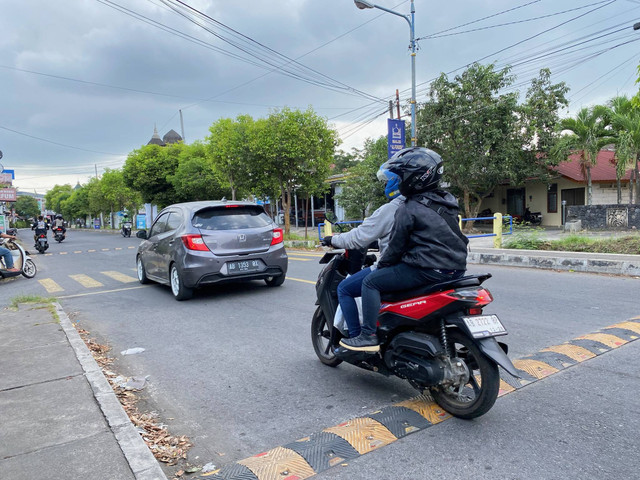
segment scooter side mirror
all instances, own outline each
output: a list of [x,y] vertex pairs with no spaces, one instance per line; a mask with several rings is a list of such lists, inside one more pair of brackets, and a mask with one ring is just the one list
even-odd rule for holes
[[145,230],[140,230],[136,233],[136,237],[139,238],[143,239],[147,239],[147,231]]

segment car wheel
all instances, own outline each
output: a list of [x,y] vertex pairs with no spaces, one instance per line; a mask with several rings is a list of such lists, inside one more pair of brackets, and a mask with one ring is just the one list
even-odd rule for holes
[[283,273],[282,275],[269,277],[265,279],[265,284],[266,282],[267,286],[274,287],[281,286],[284,282],[286,277]]
[[146,275],[146,272],[140,256],[138,256],[136,261],[137,267],[137,273],[138,279],[141,284],[146,284],[150,283],[150,281]]
[[183,280],[179,271],[176,265],[172,264],[170,268],[170,282],[171,290],[176,300],[185,300],[191,298],[193,294],[193,289],[189,288],[184,285]]

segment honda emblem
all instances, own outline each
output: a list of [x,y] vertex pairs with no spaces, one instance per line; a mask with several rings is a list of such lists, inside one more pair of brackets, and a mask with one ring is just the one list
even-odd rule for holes
[[246,240],[246,235],[244,234],[238,234],[238,238],[239,242],[245,242]]

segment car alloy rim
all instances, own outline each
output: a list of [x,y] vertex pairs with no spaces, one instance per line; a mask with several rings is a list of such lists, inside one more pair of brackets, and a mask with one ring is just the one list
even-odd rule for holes
[[180,282],[178,274],[177,268],[173,267],[171,271],[171,285],[172,291],[174,295],[177,295],[179,291],[179,282]]

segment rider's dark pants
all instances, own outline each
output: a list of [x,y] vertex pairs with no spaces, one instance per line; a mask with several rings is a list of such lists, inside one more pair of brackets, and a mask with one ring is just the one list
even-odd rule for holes
[[364,278],[362,286],[363,325],[360,333],[367,335],[375,334],[381,302],[381,292],[391,292],[410,289],[455,279],[460,277],[464,274],[464,270],[445,271],[432,269],[416,268],[404,263],[400,263],[395,265],[376,270]]

